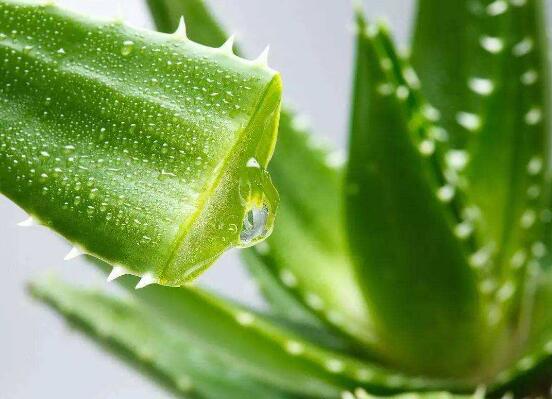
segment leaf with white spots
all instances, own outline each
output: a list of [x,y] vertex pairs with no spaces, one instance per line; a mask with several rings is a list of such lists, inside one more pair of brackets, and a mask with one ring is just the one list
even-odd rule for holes
[[[385,28],[376,26],[368,33],[360,16],[357,38],[357,58],[347,183],[346,199],[349,240],[365,294],[370,304],[376,330],[380,353],[393,363],[418,371],[452,375],[467,370],[478,355],[480,319],[475,275],[466,262],[470,245],[459,241],[454,233],[454,226],[462,221],[459,214],[462,209],[461,190],[442,174],[439,165],[448,163],[438,142],[432,158],[420,150],[420,143],[431,137],[431,122],[419,115],[423,104],[415,88],[409,87],[409,98],[393,95],[382,95],[378,89],[381,84],[404,85],[401,63],[394,50]],[[451,153],[448,161],[462,167],[463,157],[457,153]],[[391,68],[384,67],[383,59],[389,60]],[[464,236],[468,230],[460,227],[459,233]]]
[[[265,169],[274,149],[281,101],[281,79],[275,71],[216,48],[200,45],[184,37],[134,29],[117,22],[110,23],[98,22],[63,11],[52,5],[33,5],[16,1],[0,1],[0,192],[26,210],[34,220],[55,230],[70,240],[76,246],[65,259],[86,253],[126,268],[127,272],[145,277],[138,287],[153,283],[177,286],[193,279],[231,246],[251,246],[270,234],[278,201],[278,196]],[[251,167],[253,159],[258,167]]]
[[[343,154],[331,150],[327,145],[317,141],[301,118],[294,112],[284,107],[280,121],[278,143],[269,170],[280,195],[279,222],[270,238],[261,245],[248,250],[244,258],[253,276],[259,279],[258,283],[276,312],[293,320],[319,325],[325,324],[364,343],[371,341],[371,325],[347,254],[341,212],[341,192],[344,158]],[[218,48],[228,37],[202,0],[148,0],[149,5],[159,30],[171,32],[178,22],[177,15],[185,15],[189,39]],[[410,70],[410,80],[416,80]]]
[[34,296],[58,312],[74,326],[92,338],[110,352],[162,385],[178,397],[204,399],[240,399],[258,397],[273,399],[292,399],[293,397],[253,379],[238,370],[221,354],[197,343],[195,337],[183,334],[160,320],[153,314],[145,312],[135,301],[116,297],[90,290],[73,287],[53,277],[31,283],[30,290]]

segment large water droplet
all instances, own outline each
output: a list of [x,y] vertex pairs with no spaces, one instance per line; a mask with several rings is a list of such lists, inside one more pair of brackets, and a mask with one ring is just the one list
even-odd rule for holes
[[240,240],[243,245],[253,244],[263,238],[266,237],[267,233],[266,229],[269,216],[269,209],[264,205],[260,207],[254,204],[253,208],[249,209],[243,221],[242,229],[240,233]]
[[271,181],[268,173],[254,157],[247,161],[244,173],[240,182],[240,193],[245,211],[239,236],[238,247],[248,247],[260,242],[270,235],[272,231],[278,199],[278,195]]

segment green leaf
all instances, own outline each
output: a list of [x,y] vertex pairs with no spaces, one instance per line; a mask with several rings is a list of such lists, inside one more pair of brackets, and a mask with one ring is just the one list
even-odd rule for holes
[[229,47],[214,49],[199,45],[186,38],[182,27],[173,35],[131,29],[118,22],[100,23],[62,11],[53,6],[39,6],[10,1],[0,1],[0,102],[0,191],[24,209],[36,220],[52,228],[72,241],[79,250],[96,256],[118,266],[119,271],[143,276],[140,286],[153,282],[176,286],[193,279],[229,247],[253,245],[270,233],[278,200],[277,194],[265,169],[274,149],[280,107],[281,83],[279,75],[266,66],[263,59],[249,61],[236,57]]
[[[371,392],[394,392],[424,387],[436,389],[465,389],[464,383],[446,379],[430,379],[420,376],[408,376],[334,350],[322,347],[296,333],[273,323],[269,318],[241,306],[225,301],[199,289],[153,286],[143,290],[134,290],[135,278],[123,277],[117,280],[140,304],[140,308],[145,312],[151,313],[183,335],[195,337],[195,345],[205,346],[225,356],[235,369],[241,370],[252,378],[291,393],[316,397],[338,397],[343,390],[363,387]],[[99,265],[103,270],[106,266]]]
[[[447,130],[454,149],[467,151],[467,167],[461,178],[464,189],[476,212],[479,251],[486,258],[477,267],[487,276],[480,282],[480,289],[494,304],[488,309],[493,331],[489,334],[498,363],[522,355],[527,349],[524,345],[534,293],[532,283],[536,268],[545,267],[549,260],[542,257],[550,250],[550,206],[549,201],[550,181],[545,179],[545,170],[549,168],[550,96],[549,64],[547,58],[544,3],[540,0],[514,1],[454,2],[450,4],[434,0],[420,0],[418,11],[418,20],[411,59],[421,77],[423,91],[433,103],[438,104],[442,123]],[[504,339],[495,339],[500,332]]]
[[427,109],[419,99],[417,83],[412,71],[404,68],[394,51],[384,28],[373,26],[366,28],[360,16],[357,39],[357,63],[353,100],[352,121],[346,191],[349,240],[357,267],[381,343],[378,350],[397,366],[438,375],[465,375],[479,366],[481,345],[480,338],[482,322],[479,310],[480,300],[476,286],[477,279],[466,260],[473,243],[467,235],[460,241],[456,225],[464,208],[462,193],[452,187],[441,172],[447,147],[440,142],[439,129],[426,117]]
[[299,120],[283,112],[281,120],[278,145],[270,170],[275,183],[278,187],[281,199],[278,218],[282,221],[275,229],[269,240],[251,250],[294,295],[322,320],[367,345],[366,350],[374,343],[373,330],[367,308],[361,294],[346,247],[343,226],[341,188],[343,176],[342,166],[335,167],[336,154],[328,151],[299,124]]
[[[345,333],[364,343],[371,344],[373,339],[371,323],[347,253],[341,212],[342,208],[341,186],[343,175],[343,157],[340,153],[332,151],[309,133],[300,119],[291,109],[283,109],[280,123],[278,144],[269,170],[280,195],[279,222],[269,240],[262,245],[248,250],[245,259],[253,275],[263,279],[259,281],[265,292],[271,287],[267,297],[275,310],[292,319],[312,324],[314,319]],[[158,28],[170,32],[176,25],[179,16],[184,14],[191,38],[202,43],[215,46],[225,40],[219,24],[213,17],[202,0],[147,0]]]
[[429,101],[441,110],[439,122],[446,131],[453,147],[457,146],[465,142],[465,133],[461,131],[456,118],[456,113],[464,110],[464,102],[468,91],[467,80],[471,75],[472,65],[477,62],[475,56],[480,46],[477,31],[481,28],[472,14],[475,3],[464,0],[445,2],[437,0],[417,0],[417,15],[411,54],[412,63],[423,85],[422,90]]
[[223,355],[197,344],[195,337],[176,331],[156,318],[154,314],[145,312],[136,302],[128,298],[118,298],[96,291],[73,287],[54,277],[31,283],[30,289],[33,295],[53,308],[70,322],[105,348],[148,376],[152,377],[179,397],[217,399],[223,398],[236,399],[259,397],[274,399],[292,398],[290,396],[251,379],[233,367]]

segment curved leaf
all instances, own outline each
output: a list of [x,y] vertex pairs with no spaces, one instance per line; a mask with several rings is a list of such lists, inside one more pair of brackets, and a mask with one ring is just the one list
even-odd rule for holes
[[132,300],[117,298],[96,291],[73,287],[64,283],[57,278],[51,277],[31,284],[30,289],[34,296],[52,307],[70,322],[107,349],[147,375],[152,377],[179,397],[213,399],[240,399],[260,396],[264,398],[277,399],[291,398],[291,396],[254,381],[241,373],[214,351],[210,351],[197,345],[193,337],[182,335],[143,310]]
[[550,181],[545,179],[545,170],[549,168],[550,142],[550,85],[544,15],[544,3],[540,0],[514,1],[453,2],[449,4],[434,0],[420,0],[418,10],[418,18],[412,56],[413,63],[421,77],[422,89],[431,101],[439,106],[442,124],[446,127],[453,145],[465,152],[469,161],[462,178],[465,190],[477,213],[480,238],[480,254],[485,256],[477,267],[488,275],[480,283],[480,289],[493,303],[488,316],[492,331],[489,335],[496,364],[490,366],[500,368],[528,349],[524,347],[534,293],[532,277],[535,267],[545,267],[550,261],[542,258],[550,251],[550,206],[549,201]]
[[445,379],[430,379],[419,376],[409,376],[331,349],[325,348],[273,323],[262,315],[226,301],[204,291],[182,287],[178,289],[158,286],[153,286],[143,290],[134,290],[134,278],[123,277],[118,280],[142,306],[143,311],[152,313],[183,335],[195,337],[197,345],[204,345],[225,356],[235,369],[239,369],[253,378],[290,393],[318,397],[338,397],[342,391],[360,386],[372,392],[393,392],[416,389],[465,389],[463,382]]
[[[317,320],[364,343],[372,345],[373,338],[371,321],[354,275],[345,242],[342,215],[342,200],[341,196],[344,158],[340,153],[330,150],[308,132],[301,120],[292,110],[284,108],[279,127],[279,142],[269,169],[280,194],[279,222],[270,238],[262,245],[248,250],[244,258],[253,276],[263,277],[259,284],[266,290],[271,287],[267,297],[273,306],[273,310],[293,320],[311,323]],[[147,0],[158,28],[164,31],[171,31],[175,27],[180,15],[185,16],[191,38],[205,44],[216,46],[221,44],[226,40],[218,22],[214,19],[203,0]]]
[[479,335],[482,323],[476,274],[468,266],[467,255],[472,248],[469,234],[462,241],[455,226],[465,206],[458,191],[441,172],[442,155],[437,128],[432,126],[421,105],[415,108],[417,81],[411,75],[409,81],[400,81],[395,73],[403,71],[384,29],[373,26],[366,28],[360,16],[357,39],[357,63],[346,191],[349,240],[365,294],[371,305],[371,310],[381,343],[380,351],[396,365],[438,375],[465,375],[479,366],[481,344]]
[[53,6],[36,6],[4,0],[0,4],[0,102],[0,191],[29,212],[32,217],[67,237],[83,252],[90,253],[120,267],[122,271],[143,276],[141,286],[154,282],[169,285],[180,285],[196,276],[230,246],[249,246],[270,233],[277,203],[277,195],[265,170],[274,148],[279,115],[281,82],[278,74],[267,67],[262,60],[249,61],[238,58],[228,49],[212,49],[192,42],[184,36],[182,28],[173,35],[131,29],[119,23],[99,23],[61,11]]

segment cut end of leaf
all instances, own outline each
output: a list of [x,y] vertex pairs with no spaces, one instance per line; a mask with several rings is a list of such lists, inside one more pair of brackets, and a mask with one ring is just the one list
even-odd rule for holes
[[[252,245],[270,234],[278,201],[278,196],[265,169],[273,153],[276,140],[282,90],[280,76],[266,65],[266,52],[256,61],[245,60],[232,53],[233,39],[228,40],[221,51],[186,40],[184,19],[173,35],[134,29],[121,24],[99,22],[52,7],[43,7],[17,1],[0,1],[0,55],[4,61],[0,72],[0,101],[9,105],[0,109],[0,143],[19,143],[0,153],[0,191],[28,212],[93,256],[122,267],[130,274],[152,278],[161,284],[180,285],[194,278],[230,247]],[[67,261],[83,253],[74,248],[67,256]],[[257,159],[258,168],[248,167],[248,160]]]

